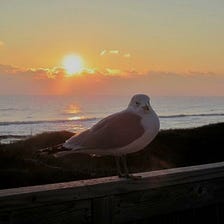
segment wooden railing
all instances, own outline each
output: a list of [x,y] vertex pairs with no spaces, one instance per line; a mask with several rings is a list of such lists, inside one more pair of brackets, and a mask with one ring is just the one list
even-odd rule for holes
[[10,223],[23,224],[61,223],[65,224],[69,223],[102,223],[106,224],[113,223],[187,223],[212,219],[212,223],[224,223],[224,162],[161,170],[149,172],[141,173],[142,180],[131,180],[114,177],[109,177],[94,179],[44,185],[0,190],[0,224]]

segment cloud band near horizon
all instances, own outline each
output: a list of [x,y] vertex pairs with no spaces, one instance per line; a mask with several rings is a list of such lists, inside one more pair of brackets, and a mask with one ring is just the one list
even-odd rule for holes
[[224,96],[224,76],[221,74],[216,74],[211,72],[205,73],[193,71],[179,74],[180,73],[165,71],[148,71],[144,72],[130,71],[124,71],[117,69],[108,68],[103,70],[92,69],[90,70],[86,69],[79,75],[75,75],[67,78],[65,70],[59,67],[49,68],[21,68],[9,65],[0,65],[0,94],[8,94],[12,95],[17,94],[25,94],[29,95],[36,94],[40,95],[47,94],[128,94],[133,94],[137,92],[144,92],[153,95],[193,95],[197,96],[200,95]]

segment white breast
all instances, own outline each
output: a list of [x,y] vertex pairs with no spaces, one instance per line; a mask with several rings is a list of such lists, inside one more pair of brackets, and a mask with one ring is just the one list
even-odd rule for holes
[[142,117],[141,123],[145,130],[148,131],[152,132],[157,134],[159,130],[160,126],[159,118],[158,117],[156,113],[153,110],[149,113],[151,114],[146,114],[146,115]]

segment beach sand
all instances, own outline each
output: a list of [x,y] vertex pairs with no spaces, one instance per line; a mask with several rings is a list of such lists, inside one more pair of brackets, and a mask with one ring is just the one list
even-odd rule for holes
[[[116,169],[115,162],[113,157],[91,157],[87,155],[76,154],[61,158],[55,158],[52,156],[37,156],[35,152],[39,149],[58,144],[63,142],[74,134],[66,131],[62,132],[45,133],[31,137],[31,138],[7,145],[0,145],[0,189],[60,182],[116,175]],[[140,172],[177,167],[224,161],[224,153],[222,147],[223,143],[224,123],[218,123],[196,128],[186,129],[181,129],[165,130],[161,131],[152,143],[142,151],[127,156],[127,160],[129,165],[130,171],[134,173]]]

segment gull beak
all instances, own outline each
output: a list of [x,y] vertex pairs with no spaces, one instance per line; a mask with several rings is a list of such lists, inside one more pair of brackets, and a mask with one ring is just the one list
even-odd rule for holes
[[149,111],[150,108],[148,104],[146,104],[142,107],[144,111]]

